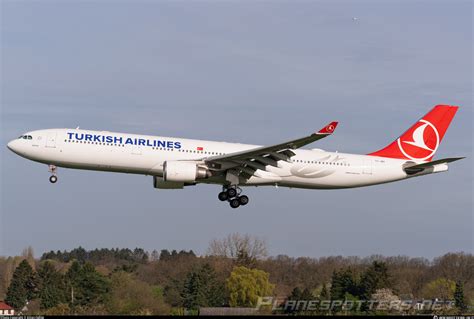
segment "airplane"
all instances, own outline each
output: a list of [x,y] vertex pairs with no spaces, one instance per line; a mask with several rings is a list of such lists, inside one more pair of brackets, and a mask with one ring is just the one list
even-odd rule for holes
[[386,183],[429,174],[448,171],[448,163],[465,158],[457,157],[432,160],[457,110],[457,106],[437,105],[399,137],[387,146],[377,151],[364,155],[329,152],[319,149],[301,149],[302,147],[332,135],[339,122],[331,122],[320,130],[304,137],[269,146],[265,146],[165,137],[75,129],[47,129],[28,132],[9,142],[7,146],[13,152],[27,159],[49,165],[50,183],[57,183],[57,167],[148,175],[153,177],[153,186],[158,189],[178,189],[201,183],[222,185],[222,190],[218,194],[218,200],[229,203],[233,209],[248,204],[250,198],[242,193],[241,186],[269,186],[312,189],[338,189],[359,187]]

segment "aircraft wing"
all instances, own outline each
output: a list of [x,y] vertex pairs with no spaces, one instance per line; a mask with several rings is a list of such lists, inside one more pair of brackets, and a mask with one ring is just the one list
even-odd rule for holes
[[236,174],[244,176],[246,178],[250,178],[257,169],[265,170],[265,166],[269,165],[277,167],[277,162],[281,160],[287,162],[291,162],[291,157],[296,154],[290,150],[299,148],[319,140],[332,134],[337,126],[338,122],[332,122],[317,132],[301,138],[270,146],[265,146],[243,151],[223,155],[208,157],[204,159],[205,162],[211,170],[225,170],[234,169]]

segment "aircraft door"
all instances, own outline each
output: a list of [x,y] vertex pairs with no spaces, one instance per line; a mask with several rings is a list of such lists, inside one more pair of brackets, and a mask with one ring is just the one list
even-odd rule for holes
[[38,145],[39,147],[42,141],[44,145],[43,138],[41,135],[36,135],[34,136],[33,137],[32,146],[38,147]]
[[363,160],[362,171],[362,173],[368,175],[372,175],[372,160]]
[[56,148],[56,143],[57,133],[49,133],[47,134],[46,147],[49,148]]

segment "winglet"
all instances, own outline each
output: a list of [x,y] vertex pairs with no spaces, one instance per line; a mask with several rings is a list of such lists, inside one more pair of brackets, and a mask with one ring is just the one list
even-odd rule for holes
[[336,128],[338,124],[339,123],[335,121],[333,122],[332,122],[327,125],[319,131],[318,130],[317,134],[332,134]]

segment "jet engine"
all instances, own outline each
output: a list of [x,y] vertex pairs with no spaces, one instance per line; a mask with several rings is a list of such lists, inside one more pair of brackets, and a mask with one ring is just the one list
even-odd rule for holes
[[196,162],[176,161],[165,161],[163,168],[163,180],[167,182],[194,182],[199,179],[204,179],[210,177],[211,175],[210,171],[206,168],[198,165]]

